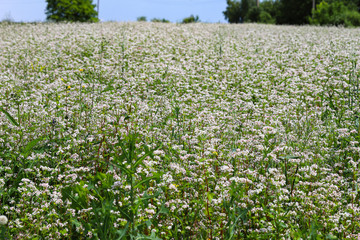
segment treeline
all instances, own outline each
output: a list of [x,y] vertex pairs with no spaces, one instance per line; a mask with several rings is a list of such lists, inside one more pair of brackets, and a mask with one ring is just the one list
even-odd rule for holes
[[227,0],[227,8],[223,13],[226,20],[230,23],[237,23],[254,22],[261,23],[284,24],[299,25],[303,24],[326,25],[360,26],[360,0],[265,0],[261,2],[254,0]]
[[[181,23],[195,23],[200,22],[199,16],[198,15],[194,16],[195,15],[190,15],[190,16],[183,19]],[[154,22],[170,23],[170,21],[164,18],[163,19],[159,18],[154,18],[149,21]],[[147,22],[147,17],[145,16],[141,16],[137,18],[138,23],[139,22]]]
[[[226,20],[230,23],[244,23],[248,22],[277,24],[298,25],[307,24],[320,25],[351,26],[360,26],[360,0],[261,0],[226,0],[227,6],[223,13]],[[62,22],[60,21],[73,22],[99,22],[96,6],[92,0],[46,0],[47,4],[46,11],[47,21]],[[183,19],[181,23],[195,23],[200,21],[198,16],[192,15]],[[171,21],[164,18],[152,18],[150,22],[160,22],[167,23]],[[138,21],[147,21],[145,15],[137,18]],[[3,22],[12,22],[11,17],[7,17]]]

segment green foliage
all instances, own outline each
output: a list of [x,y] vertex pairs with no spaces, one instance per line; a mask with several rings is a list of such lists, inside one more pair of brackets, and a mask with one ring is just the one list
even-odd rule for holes
[[[84,233],[74,233],[74,235],[81,239],[81,236],[90,232],[99,239],[120,239],[124,232],[128,229],[128,225],[118,229],[114,228],[114,224],[116,221],[116,215],[110,213],[116,210],[116,206],[114,204],[115,197],[113,192],[109,191],[114,183],[113,176],[99,172],[94,176],[89,176],[90,181],[86,185],[83,181],[78,185],[70,186],[63,189],[62,194],[65,200],[71,201],[71,207],[80,211],[86,209],[91,209],[91,212],[85,211],[81,219],[71,217],[71,223],[76,227],[82,226],[84,229]],[[93,200],[90,202],[90,196]]]
[[193,23],[200,22],[199,16],[197,14],[196,16],[192,15],[188,17],[183,19],[182,22],[182,23],[186,24],[189,23]]
[[264,23],[275,23],[276,15],[278,14],[278,10],[275,8],[278,8],[278,2],[269,1],[261,2],[259,7],[257,6],[255,1],[251,0],[243,0],[239,1],[233,0],[227,0],[228,5],[226,9],[223,13],[225,17],[225,19],[229,21],[229,23],[255,22]]
[[249,218],[249,210],[251,210],[251,207],[247,208],[239,207],[237,204],[246,193],[246,190],[244,186],[238,185],[232,182],[231,187],[230,193],[231,197],[229,200],[223,202],[223,206],[227,215],[227,221],[225,235],[226,239],[232,240],[235,239],[242,239],[246,238],[246,232],[240,233],[236,237],[236,233],[239,232],[240,226],[245,224],[244,223],[248,222]]
[[0,225],[0,239],[2,239],[7,240],[5,239],[10,239],[10,235],[8,230],[7,227],[1,224]]
[[255,2],[252,0],[241,0],[240,4],[241,14],[241,19],[242,17],[243,21],[247,21],[247,18],[249,11],[253,6]]
[[270,20],[266,20],[268,19],[268,15],[264,13],[268,13],[271,17],[273,23],[276,23],[276,19],[278,19],[281,13],[280,10],[281,3],[280,0],[265,0],[260,3],[260,7],[262,10],[262,14],[259,14],[264,16],[260,16],[260,21],[266,23]]
[[1,108],[0,107],[0,112],[3,112],[4,113],[6,117],[10,122],[11,123],[16,126],[20,126],[19,125],[17,122],[5,109]]
[[330,4],[337,2],[341,2],[342,3],[346,6],[354,10],[360,10],[360,0],[339,0],[341,1],[337,0],[323,0],[321,1],[325,1]]
[[227,0],[227,7],[225,11],[223,13],[225,17],[226,21],[227,19],[229,23],[242,23],[246,21],[247,21],[247,17],[250,9],[253,7],[255,7],[256,3],[254,0],[243,0],[239,1],[235,0]]
[[270,15],[271,14],[265,11],[261,11],[259,17],[259,22],[261,23],[274,24],[276,23],[276,19],[275,19]]
[[247,16],[247,21],[252,22],[265,23],[270,24],[274,24],[276,20],[270,15],[270,13],[262,9],[262,7],[252,7],[249,11],[248,15]]
[[46,0],[47,4],[46,10],[47,20],[52,21],[59,22],[63,21],[74,22],[97,22],[99,21],[97,12],[94,5],[91,0]]
[[[161,146],[151,149],[145,145],[141,148],[136,147],[140,140],[138,134],[131,134],[122,139],[118,137],[118,143],[113,146],[114,160],[110,167],[119,174],[122,173],[126,180],[124,183],[116,182],[113,173],[108,173],[98,172],[93,176],[87,176],[88,182],[81,181],[79,185],[75,185],[69,186],[63,189],[62,194],[64,197],[64,201],[68,200],[72,203],[71,207],[80,211],[86,209],[91,209],[91,212],[86,212],[82,218],[72,218],[71,221],[75,227],[80,226],[84,227],[84,232],[76,235],[79,239],[83,234],[90,234],[95,236],[99,239],[121,239],[124,237],[147,239],[157,239],[154,233],[150,236],[143,236],[142,234],[148,226],[155,224],[154,219],[138,219],[138,211],[145,208],[151,203],[155,204],[152,200],[159,196],[161,192],[159,191],[149,193],[147,190],[156,182],[160,181],[161,173],[152,174],[152,176],[148,176],[144,173],[139,173],[138,167],[147,168],[143,161],[148,158],[153,159],[153,152]],[[158,208],[157,217],[161,212],[162,208]],[[118,218],[125,219],[122,222],[118,223]],[[114,226],[120,224],[119,228]]]
[[170,23],[170,21],[164,18],[162,19],[158,18],[155,18],[151,19],[151,22],[159,22],[166,23]]
[[262,12],[260,8],[255,6],[256,7],[252,7],[249,11],[247,15],[247,18],[249,22],[260,22],[260,13]]
[[[296,24],[294,25],[307,24],[308,22],[308,18],[311,14],[312,9],[313,5],[313,0],[304,0],[300,1],[296,0],[281,0],[280,11],[280,15],[278,19],[277,18],[277,23],[282,24]],[[318,0],[317,0],[316,3],[320,1]]]
[[356,27],[360,26],[360,13],[356,11],[352,10],[348,10],[350,11],[345,11],[344,15],[345,21],[345,26],[352,26]]
[[[135,40],[139,30],[131,30],[128,38],[124,32],[121,38],[112,39],[111,29],[123,28],[122,24],[115,24],[105,32],[111,35],[97,35],[97,26],[79,24],[81,31],[65,31],[57,28],[49,38],[52,44],[58,34],[64,36],[68,33],[79,32],[76,42],[69,43],[66,37],[57,43],[62,52],[37,63],[35,52],[47,57],[47,52],[38,45],[27,49],[31,62],[18,67],[16,62],[3,63],[15,76],[19,73],[24,82],[6,86],[6,79],[0,83],[4,99],[0,114],[0,172],[0,213],[9,216],[9,225],[0,228],[0,239],[160,239],[349,239],[360,230],[358,209],[359,195],[359,125],[360,107],[358,55],[348,53],[357,43],[351,36],[356,36],[356,31],[331,29],[332,33],[339,33],[334,37],[328,35],[328,29],[251,26],[251,32],[245,33],[246,41],[241,41],[244,28],[217,25],[215,29],[205,24],[188,27],[196,31],[204,29],[205,38],[194,39],[183,35],[184,26],[168,40],[162,42],[168,30],[153,23],[142,29],[145,37]],[[149,73],[149,67],[142,68],[144,59],[150,53],[141,49],[153,35],[156,56],[161,63],[168,53],[173,53],[171,61],[186,59],[188,52],[177,53],[177,46],[190,45],[199,48],[186,50],[208,56],[207,61],[215,63],[220,57],[245,70],[229,78],[229,82],[218,82],[233,69],[215,69],[210,65],[203,64],[198,75],[182,80],[171,71],[172,62]],[[260,4],[260,8],[250,8],[248,18],[253,14],[257,21],[274,20],[273,13]],[[283,74],[286,68],[296,69],[305,74],[316,68],[312,75],[295,78]],[[36,105],[26,105],[34,101],[26,95],[38,90],[44,88]],[[320,43],[336,39],[340,47],[331,52],[328,46]],[[115,61],[119,62],[117,75],[110,75],[110,65]],[[278,64],[280,58],[296,55],[296,61]],[[293,36],[294,29],[297,36],[313,31],[303,42]],[[267,53],[261,52],[264,36],[268,36]],[[135,82],[128,80],[148,73],[149,78]],[[191,73],[200,63],[196,61],[185,73]],[[227,108],[238,103],[252,108]],[[233,94],[239,90],[250,93],[246,96]],[[316,44],[322,48],[303,48],[308,44]],[[186,90],[196,91],[195,95],[184,95]],[[282,32],[283,41],[277,41],[278,31]],[[57,69],[59,75],[45,75]],[[209,93],[217,89],[204,100],[203,92]],[[134,67],[128,60],[136,56]],[[28,77],[30,72],[43,78]],[[85,33],[93,27],[95,35]],[[267,130],[263,126],[270,126],[277,131]],[[158,97],[165,98],[167,103],[161,103]],[[54,82],[53,89],[44,84]],[[196,101],[203,105],[192,108]],[[204,110],[209,113],[198,119]],[[207,125],[210,116],[215,122]],[[205,107],[217,114],[212,116]],[[261,61],[251,61],[258,58],[264,55]],[[250,61],[240,65],[244,58]],[[65,62],[70,57],[76,61]],[[286,99],[275,100],[280,95]],[[284,46],[290,50],[284,54]],[[344,41],[341,34],[348,36]],[[273,90],[280,91],[274,96]],[[263,77],[255,77],[261,72]]]
[[137,21],[140,22],[146,22],[147,21],[147,17],[145,16],[141,16],[137,18]]
[[225,11],[223,13],[225,17],[226,20],[230,23],[238,23],[242,22],[242,16],[243,18],[241,11],[240,3],[239,1],[231,0],[227,0],[227,7]]
[[[281,24],[294,24],[298,25],[303,24],[328,25],[332,25],[355,26],[359,26],[360,16],[358,11],[360,8],[360,1],[356,0],[349,0],[341,1],[337,0],[306,0],[302,1],[292,0],[280,0],[279,4],[277,4],[278,11],[272,13],[271,15],[276,17],[276,23]],[[314,11],[313,6],[314,1],[315,1],[316,7]]]
[[329,3],[327,1],[323,1],[317,5],[316,10],[313,11],[313,17],[308,19],[310,23],[316,25],[332,25],[339,26],[337,25],[352,26],[360,26],[360,13],[355,10],[349,5],[345,5],[343,2],[333,1]]

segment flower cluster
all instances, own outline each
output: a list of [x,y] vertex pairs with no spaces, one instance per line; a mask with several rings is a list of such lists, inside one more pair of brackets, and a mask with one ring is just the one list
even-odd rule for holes
[[321,239],[355,239],[360,236],[359,171],[360,142],[359,49],[359,29],[254,25],[201,24],[189,25],[146,23],[52,24],[0,25],[0,223],[10,231],[15,239],[116,239],[120,236],[155,237],[162,239]]

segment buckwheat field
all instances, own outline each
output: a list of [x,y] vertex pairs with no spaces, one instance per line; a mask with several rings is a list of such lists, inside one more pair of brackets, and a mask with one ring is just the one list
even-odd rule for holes
[[0,24],[0,214],[3,220],[0,226],[0,239],[205,239],[358,239],[360,231],[360,172],[359,81],[360,29],[352,29],[325,27],[259,25],[130,23],[60,24],[41,23],[37,24]]

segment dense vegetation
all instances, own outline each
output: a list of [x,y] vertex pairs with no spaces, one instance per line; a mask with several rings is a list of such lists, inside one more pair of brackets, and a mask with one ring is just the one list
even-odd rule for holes
[[359,170],[360,165],[359,90],[359,29],[278,26],[272,25],[170,24],[136,23],[0,25],[0,237],[16,239],[295,239],[356,239],[360,237]]
[[47,20],[57,22],[65,21],[70,22],[98,22],[98,13],[95,9],[95,5],[94,5],[92,0],[46,0],[47,4],[46,10]]
[[[360,0],[304,0],[300,1],[296,0],[226,0],[227,5],[225,9],[219,9],[223,14],[225,19],[230,23],[259,23],[283,25],[311,25],[334,26],[356,27],[360,26]],[[46,0],[47,4],[46,13],[47,17],[47,21],[54,22],[99,22],[98,13],[95,9],[96,7],[92,0]],[[200,22],[199,15],[191,15],[182,19],[181,23],[193,23]],[[156,22],[169,23],[170,21],[164,18],[153,18],[149,21]],[[1,21],[10,23],[14,21],[9,14]],[[138,16],[137,21],[145,22],[148,21],[147,16]]]
[[231,23],[254,22],[265,23],[288,24],[305,24],[328,25],[360,26],[360,0],[348,0],[344,1],[336,0],[304,0],[300,1],[296,0],[265,0],[260,2],[259,6],[256,5],[256,0],[227,0],[227,9],[223,12],[226,19]]
[[193,23],[200,22],[199,16],[190,15],[190,16],[183,19],[182,23]]

